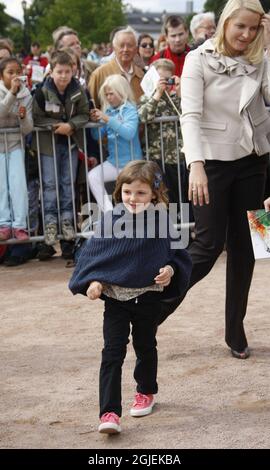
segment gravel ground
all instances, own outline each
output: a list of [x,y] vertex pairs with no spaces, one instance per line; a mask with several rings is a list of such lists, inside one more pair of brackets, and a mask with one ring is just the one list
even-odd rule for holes
[[224,283],[226,258],[224,253],[210,274],[192,289],[181,306],[158,330],[159,367],[158,375],[159,391],[153,415],[142,418],[129,417],[129,408],[132,402],[135,388],[133,377],[134,354],[130,344],[123,371],[123,411],[121,435],[108,437],[97,433],[98,417],[98,377],[102,339],[102,301],[91,302],[81,296],[73,297],[66,287],[71,271],[60,257],[44,263],[35,260],[15,268],[0,267],[1,313],[1,361],[0,448],[117,449],[157,449],[270,448],[270,389],[269,370],[270,350],[269,285],[270,263],[266,261],[257,262],[250,297],[247,318],[245,323],[252,354],[248,360],[243,361],[232,358],[224,342]]

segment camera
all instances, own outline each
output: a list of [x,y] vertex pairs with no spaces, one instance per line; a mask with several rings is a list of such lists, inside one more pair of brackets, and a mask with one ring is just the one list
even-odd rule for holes
[[25,75],[20,76],[18,77],[20,81],[24,84],[28,83],[27,82],[27,76]]
[[167,79],[167,84],[170,85],[174,85],[175,83],[175,79],[174,78],[171,78]]

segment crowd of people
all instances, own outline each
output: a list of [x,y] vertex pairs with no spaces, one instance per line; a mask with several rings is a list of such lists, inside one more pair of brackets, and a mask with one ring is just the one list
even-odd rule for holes
[[[0,105],[2,128],[18,128],[18,134],[1,134],[1,173],[2,185],[0,219],[0,242],[14,238],[24,240],[38,233],[44,235],[44,242],[34,246],[27,244],[2,247],[6,252],[2,259],[5,265],[12,266],[25,262],[29,257],[36,256],[41,260],[49,259],[56,253],[55,246],[58,234],[62,234],[61,247],[63,256],[68,260],[74,257],[74,242],[77,222],[74,207],[73,187],[89,184],[90,192],[102,210],[113,206],[106,192],[104,183],[115,180],[120,169],[131,159],[147,157],[158,162],[163,169],[171,203],[187,199],[187,177],[183,153],[178,153],[182,146],[180,123],[175,131],[175,122],[165,122],[160,132],[160,124],[151,123],[155,117],[180,116],[180,78],[186,54],[190,50],[188,29],[183,19],[177,16],[169,16],[164,23],[164,34],[159,37],[157,43],[150,34],[137,35],[131,27],[120,27],[111,32],[111,44],[94,44],[88,55],[82,48],[77,31],[62,25],[52,35],[54,44],[49,53],[43,53],[38,41],[32,41],[30,53],[20,61],[13,53],[13,44],[8,38],[0,40],[1,80],[2,95]],[[144,94],[140,84],[146,72],[153,63],[161,78],[154,95],[150,97]],[[86,129],[88,177],[83,176],[84,158],[84,138],[82,129],[88,121],[105,124],[100,133],[95,129]],[[106,135],[105,160],[100,163],[100,146],[97,139]],[[34,126],[52,129],[38,133],[31,132]],[[147,125],[148,137],[147,144],[141,126]],[[180,190],[178,163],[181,167],[182,186]],[[164,149],[162,159],[159,151],[162,143]],[[40,152],[40,161],[38,169],[37,152]],[[208,18],[208,14],[201,14],[202,18]],[[24,139],[26,157],[24,165]],[[69,161],[70,148],[72,165]],[[117,134],[117,147],[114,140]],[[212,32],[215,25],[213,17]],[[55,137],[52,141],[50,131]],[[39,214],[41,208],[44,214]]]
[[[64,26],[54,32],[54,47],[48,60],[40,54],[40,45],[35,41],[31,47],[31,54],[20,63],[12,54],[10,42],[0,41],[0,128],[13,127],[17,132],[0,134],[0,239],[3,243],[13,237],[25,242],[31,234],[38,230],[38,208],[35,204],[40,192],[44,219],[44,241],[38,249],[38,259],[44,260],[52,256],[60,233],[62,254],[67,258],[72,257],[77,226],[75,190],[81,168],[87,161],[88,169],[85,181],[103,214],[93,237],[85,243],[69,285],[73,293],[81,293],[93,300],[100,297],[105,301],[104,326],[104,344],[100,374],[100,433],[119,433],[121,412],[121,368],[125,357],[131,323],[134,347],[137,359],[134,375],[137,385],[135,400],[130,412],[133,417],[151,414],[157,389],[156,329],[179,305],[190,288],[208,274],[226,246],[227,259],[225,340],[234,358],[247,359],[251,353],[243,326],[254,265],[254,260],[246,211],[263,207],[270,210],[269,187],[265,190],[268,172],[269,179],[270,117],[266,105],[270,105],[270,15],[265,13],[259,0],[228,0],[216,26],[215,17],[211,12],[194,15],[190,25],[193,40],[189,41],[189,29],[181,16],[167,16],[164,25],[164,36],[159,38],[159,49],[155,50],[155,40],[148,34],[137,35],[129,26],[115,29],[111,34],[112,50],[97,44],[84,59],[78,34],[73,30]],[[119,205],[126,210],[128,227],[141,212],[156,224],[156,212],[150,212],[153,206],[160,207],[160,218],[169,202],[178,203],[191,201],[195,222],[195,237],[188,249],[172,250],[170,237],[161,241],[159,234],[149,240],[144,229],[138,240],[105,236],[108,214],[118,231]],[[153,94],[144,93],[141,81],[152,67],[159,76]],[[28,158],[37,165],[30,179],[25,170],[22,141],[25,137]],[[86,129],[87,155],[80,160],[80,155],[85,149],[84,127],[89,121],[102,125]],[[104,185],[111,181],[116,181],[113,204]],[[179,167],[182,181],[183,194],[179,194]],[[167,118],[161,128],[154,118]],[[105,147],[105,160],[100,154],[100,141]],[[44,129],[41,133],[31,132],[34,125]],[[13,251],[6,259],[6,265],[15,256]],[[140,261],[144,267],[143,273],[137,272]],[[145,135],[140,130],[141,123],[147,127]],[[40,153],[40,169],[37,164],[36,155]]]

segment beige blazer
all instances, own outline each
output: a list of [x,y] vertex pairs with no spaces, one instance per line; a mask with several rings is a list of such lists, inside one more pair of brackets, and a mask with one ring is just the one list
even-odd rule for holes
[[[109,75],[115,74],[119,74],[124,75],[120,68],[115,59],[113,59],[105,64],[100,66],[91,74],[89,84],[89,89],[91,96],[95,101],[97,107],[101,106],[98,96],[99,91],[101,86],[105,80]],[[133,91],[136,102],[139,102],[139,98],[144,93],[140,86],[140,83],[144,75],[144,71],[133,63],[134,72],[130,84]]]
[[270,59],[265,58],[261,64],[254,66],[241,57],[235,58],[226,57],[215,52],[212,41],[208,40],[201,46],[187,55],[181,79],[181,101],[182,113],[181,122],[185,153],[187,165],[194,161],[216,160],[231,161],[241,158],[251,153],[254,149],[258,155],[262,155],[270,151],[270,117],[264,102],[270,103]]

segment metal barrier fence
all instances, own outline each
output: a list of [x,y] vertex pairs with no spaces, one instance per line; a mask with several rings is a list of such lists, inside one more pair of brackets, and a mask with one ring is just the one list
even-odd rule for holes
[[[61,192],[64,186],[59,173],[59,159],[57,155],[57,148],[56,137],[51,128],[41,128],[35,127],[31,135],[36,140],[36,151],[31,150],[31,144],[27,135],[26,142],[21,135],[21,148],[24,153],[26,149],[26,173],[28,193],[28,204],[27,229],[29,236],[29,242],[44,241],[44,233],[46,214],[44,200],[44,166],[40,146],[40,134],[49,130],[51,134],[53,154],[55,187],[57,212],[58,240],[63,238],[61,227]],[[103,124],[89,123],[83,129],[83,149],[80,149],[80,160],[74,151],[71,137],[68,137],[68,151],[69,173],[71,195],[72,217],[77,237],[86,236],[85,226],[91,234],[93,228],[92,223],[97,216],[93,197],[88,182],[89,164],[89,129],[98,128],[98,146],[100,163],[103,164],[106,160],[106,150],[102,140],[100,130]],[[163,127],[164,123],[174,123],[175,129],[177,162],[174,168],[174,177],[177,182],[177,202],[179,209],[179,223],[186,228],[194,225],[187,217],[183,210],[187,188],[187,178],[183,154],[181,152],[181,148],[179,132],[179,118],[175,116],[158,118],[150,122],[159,124],[160,130],[160,166],[166,178],[167,167],[164,147],[166,137]],[[9,145],[9,139],[12,134],[18,133],[18,129],[0,129],[0,142],[4,144],[6,159],[6,174],[9,168]],[[144,131],[141,136],[144,143],[144,158],[148,161],[150,152],[147,124],[142,124]],[[117,172],[120,172],[117,139],[115,139],[115,151]],[[103,199],[106,193],[106,183],[103,171],[101,171],[101,185],[103,189]],[[22,241],[13,238],[1,242],[11,244],[22,243]],[[134,148],[130,141],[131,156],[134,160]],[[9,197],[10,210],[13,215],[12,202]]]

